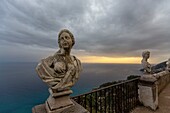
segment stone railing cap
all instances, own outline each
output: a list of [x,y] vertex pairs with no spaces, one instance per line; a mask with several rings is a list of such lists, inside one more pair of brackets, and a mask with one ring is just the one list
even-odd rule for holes
[[156,82],[157,81],[156,77],[155,77],[151,74],[147,75],[145,75],[141,76],[140,81],[151,82]]

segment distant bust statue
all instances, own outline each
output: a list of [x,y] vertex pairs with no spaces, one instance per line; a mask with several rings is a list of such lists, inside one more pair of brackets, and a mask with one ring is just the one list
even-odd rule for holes
[[170,71],[170,57],[166,63],[167,67],[166,65],[166,70]]
[[151,74],[152,72],[151,64],[146,60],[148,60],[150,56],[150,52],[148,51],[144,51],[142,54],[143,59],[141,61],[144,71],[144,74]]
[[[65,29],[64,29],[60,31],[58,35],[58,41],[59,47],[60,49],[53,55],[41,60],[36,69],[40,78],[50,87],[50,93],[57,93],[65,91],[71,91],[70,89],[76,82],[78,80],[80,73],[82,69],[80,60],[79,60],[74,56],[70,55],[71,50],[74,44],[75,44],[75,40],[73,35],[69,30]],[[69,92],[71,93],[73,92]]]

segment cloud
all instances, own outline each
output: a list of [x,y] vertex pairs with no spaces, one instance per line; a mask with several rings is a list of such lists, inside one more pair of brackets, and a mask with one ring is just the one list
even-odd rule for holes
[[[2,46],[9,49],[7,53],[4,50],[4,55],[9,55],[11,46],[7,44],[18,44],[23,46],[23,48],[18,48],[22,51],[27,50],[28,54],[32,52],[28,50],[34,50],[29,48],[30,46],[34,47],[38,54],[38,48],[42,48],[42,52],[44,48],[52,50],[57,49],[57,35],[60,29],[67,28],[71,30],[75,36],[76,40],[76,44],[74,48],[76,54],[81,51],[80,55],[115,57],[139,57],[142,51],[147,49],[152,51],[155,59],[159,59],[157,56],[164,59],[170,55],[168,52],[170,51],[169,47],[170,39],[170,33],[169,31],[170,27],[169,23],[170,19],[169,11],[170,12],[169,4],[170,1],[166,0],[99,0],[101,1],[93,0],[88,0],[84,1],[76,0],[61,0],[63,1],[55,0],[2,0],[0,6],[0,45],[4,42],[8,42],[9,43]],[[44,55],[46,51],[44,51]]]

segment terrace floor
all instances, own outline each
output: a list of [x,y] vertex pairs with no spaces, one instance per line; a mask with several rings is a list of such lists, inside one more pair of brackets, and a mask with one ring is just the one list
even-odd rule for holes
[[158,105],[159,103],[159,108],[155,111],[153,111],[147,108],[142,106],[143,107],[138,107],[134,109],[131,113],[170,113],[170,84],[168,84],[164,90],[160,93],[158,103],[159,101]]

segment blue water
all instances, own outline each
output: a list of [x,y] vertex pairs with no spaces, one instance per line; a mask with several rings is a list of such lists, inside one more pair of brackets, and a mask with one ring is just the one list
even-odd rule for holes
[[[0,63],[0,113],[31,113],[31,110],[33,106],[44,103],[47,98],[49,97],[48,88],[45,83],[43,83],[36,73],[35,68],[37,64],[38,63]],[[129,75],[138,75],[140,74],[139,70],[141,66],[136,64],[83,64],[83,72],[82,72],[79,80],[76,84],[72,89],[74,93],[73,92],[72,96],[80,94],[87,92],[103,83],[117,80],[121,80],[125,79]]]

